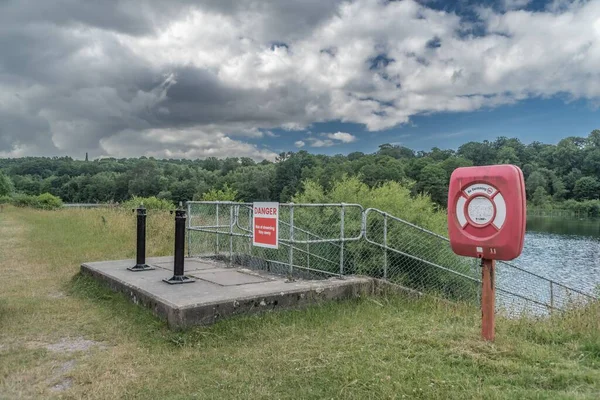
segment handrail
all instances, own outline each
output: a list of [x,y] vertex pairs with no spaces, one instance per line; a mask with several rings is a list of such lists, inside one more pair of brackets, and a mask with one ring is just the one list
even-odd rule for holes
[[[310,207],[340,207],[339,219],[340,225],[340,232],[332,238],[327,238],[316,234],[307,229],[299,227],[291,221],[280,219],[281,228],[290,229],[290,238],[280,238],[280,243],[284,246],[289,248],[289,261],[267,260],[290,266],[290,272],[295,268],[300,268],[342,276],[344,272],[344,243],[358,241],[363,239],[368,243],[384,250],[384,279],[387,279],[388,265],[387,252],[396,253],[476,283],[481,283],[480,279],[449,267],[444,266],[420,256],[392,246],[388,243],[388,221],[394,221],[448,244],[449,238],[409,222],[376,208],[371,207],[367,208],[355,203],[281,203],[280,207],[290,207],[290,214],[295,209]],[[236,237],[252,238],[252,230],[248,227],[242,227],[240,217],[240,207],[247,210],[250,221],[252,217],[252,203],[225,201],[196,201],[187,203],[190,216],[188,230],[217,234],[217,239],[219,235],[227,235],[231,238]],[[527,295],[514,292],[512,288],[522,291],[521,285],[498,285],[497,290],[502,293],[551,309],[561,309],[555,306],[553,287],[565,289],[564,295],[567,299],[573,295],[579,295],[589,299],[599,299],[596,295],[577,289],[504,261],[499,261],[498,265],[502,268],[511,268],[522,273],[540,280],[536,287],[544,290],[544,283],[550,284],[550,296],[548,300],[543,291],[536,295],[539,299],[531,298]],[[191,206],[196,205],[216,205],[218,210],[219,205],[229,207],[229,222],[226,217],[224,223],[219,224],[218,213],[216,224],[192,226]],[[310,244],[329,243],[339,249],[339,273],[317,270],[310,268],[310,258],[333,265],[338,263],[338,256],[329,259],[310,251]],[[369,218],[371,214],[383,216],[384,232],[383,244],[378,237],[370,237]],[[344,226],[348,226],[347,221],[360,222],[360,231],[356,236],[345,237]],[[306,267],[295,265],[292,257],[294,250],[308,255]],[[352,207],[359,208],[357,216],[355,211],[351,214],[347,214],[346,209]],[[293,235],[293,230],[307,236],[306,240],[297,239],[299,235]],[[301,244],[307,245],[305,249],[296,245]],[[351,215],[351,220],[346,219],[347,215]],[[565,301],[562,296],[559,304]]]
[[[340,246],[338,243],[344,242],[359,241],[363,236],[365,228],[361,225],[360,233],[356,236],[340,238],[324,238],[302,228],[295,226],[292,228],[319,239],[313,240],[279,239],[283,242],[291,242],[296,244],[329,243]],[[361,211],[361,216],[364,212],[364,209],[361,205],[352,203],[324,203],[320,204],[300,203],[283,203],[279,206],[308,207],[316,206],[325,207],[358,207]],[[218,231],[219,227],[229,229],[231,225],[227,225],[195,226],[188,226],[188,229],[203,232],[228,235],[230,233]],[[215,201],[216,202],[204,201],[196,201],[192,202],[187,202],[188,206],[195,204],[213,204],[237,206],[239,211],[239,206],[251,206],[251,203],[243,203]],[[240,226],[238,217],[240,213],[236,212],[234,214],[235,226],[239,229],[246,232],[252,233],[252,232]],[[279,223],[287,226],[291,226],[288,222],[280,219]],[[205,228],[212,228],[217,230],[213,231],[208,230]]]
[[525,273],[536,277],[543,280],[550,282],[554,285],[556,285],[568,290],[572,291],[576,293],[587,297],[591,299],[599,298],[591,294],[587,293],[575,288],[567,286],[562,283],[535,273],[524,269],[513,264],[511,264],[505,261],[499,261],[500,264],[505,265]]
[[[505,265],[537,278],[561,287],[592,299],[597,299],[598,297],[593,295],[568,286],[564,284],[543,276],[524,269],[513,264],[511,264],[505,261],[499,261],[500,264]],[[449,239],[439,234],[428,230],[385,212],[375,208],[367,208],[363,217],[365,227],[366,225],[367,217],[369,212],[375,212],[392,219],[412,227],[430,235],[434,236],[448,243]],[[365,239],[368,239],[365,231]]]

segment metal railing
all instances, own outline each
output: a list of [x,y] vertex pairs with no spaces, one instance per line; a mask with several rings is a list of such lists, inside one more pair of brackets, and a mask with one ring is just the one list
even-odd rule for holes
[[[360,204],[279,204],[279,249],[269,249],[252,246],[252,203],[224,202],[188,202],[188,254],[221,257],[229,262],[294,277],[316,278],[357,274],[381,279],[421,293],[452,300],[479,302],[480,292],[480,260],[453,254],[448,238],[374,208],[364,209]],[[496,268],[497,305],[499,309],[513,315],[524,312],[540,314],[555,310],[564,310],[572,305],[598,298],[594,294],[568,286],[508,263],[498,261]]]

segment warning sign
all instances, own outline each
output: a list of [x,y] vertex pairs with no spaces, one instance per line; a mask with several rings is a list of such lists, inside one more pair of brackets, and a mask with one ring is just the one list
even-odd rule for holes
[[253,205],[253,246],[272,248],[278,248],[278,229],[279,207],[279,203],[273,202],[255,202]]

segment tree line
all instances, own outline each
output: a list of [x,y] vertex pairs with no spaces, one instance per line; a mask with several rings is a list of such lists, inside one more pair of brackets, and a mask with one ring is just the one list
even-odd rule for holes
[[429,151],[416,151],[400,145],[382,144],[372,155],[359,152],[331,156],[311,154],[305,151],[281,153],[274,162],[266,161],[256,162],[249,158],[232,157],[221,159],[211,157],[201,160],[161,160],[147,157],[119,159],[105,158],[88,161],[75,160],[69,157],[32,157],[0,159],[0,196],[18,193],[29,195],[52,194],[69,203],[124,202],[134,196],[145,197],[153,196],[173,202],[195,199],[226,198],[246,201],[269,200],[287,202],[300,191],[305,180],[317,181],[326,190],[345,177],[356,177],[371,188],[388,181],[395,181],[409,187],[413,194],[426,193],[439,205],[445,206],[450,174],[457,167],[508,163],[518,165],[524,171],[528,199],[533,205],[560,204],[567,200],[585,201],[600,199],[600,130],[594,130],[586,137],[566,137],[556,145],[537,142],[524,144],[518,138],[498,137],[495,141],[467,142],[456,150],[433,148]]

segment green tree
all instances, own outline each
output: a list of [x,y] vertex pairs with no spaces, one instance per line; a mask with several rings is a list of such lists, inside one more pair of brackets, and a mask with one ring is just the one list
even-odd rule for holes
[[577,168],[581,169],[583,161],[584,155],[583,149],[586,142],[586,139],[578,137],[569,137],[561,140],[557,145],[553,155],[553,166],[560,175],[564,175],[573,168]]
[[587,141],[587,145],[596,148],[600,148],[600,130],[598,129],[594,129],[589,135]]
[[410,149],[406,147],[402,146],[387,144],[383,144],[379,146],[378,155],[387,156],[397,159],[406,158],[411,158],[415,156],[414,150]]
[[469,167],[473,165],[472,161],[469,160],[463,157],[450,157],[441,162],[441,166],[445,171],[449,178],[454,170],[460,167]]
[[242,167],[254,166],[256,164],[255,162],[252,158],[246,157],[241,157],[240,159],[240,163]]
[[546,178],[543,173],[537,170],[530,174],[526,182],[526,187],[527,193],[530,198],[535,193],[538,188],[542,187],[547,194],[548,183]]
[[226,185],[220,190],[212,189],[202,195],[201,200],[204,201],[237,201],[237,192],[232,188]]
[[160,192],[165,189],[165,184],[168,183],[161,179],[163,176],[158,164],[155,160],[146,160],[142,159],[128,172],[129,184],[129,194],[132,196],[149,197],[157,195]]
[[546,204],[550,200],[550,196],[548,195],[546,191],[543,187],[539,186],[535,191],[531,197],[531,199],[534,205],[538,206],[542,206]]
[[176,203],[188,201],[193,199],[194,195],[198,191],[198,186],[194,180],[190,179],[184,179],[186,180],[177,181],[170,183],[168,192],[172,195],[169,199]]
[[552,199],[555,201],[560,201],[564,200],[568,192],[566,189],[565,185],[561,179],[557,177],[552,182]]
[[291,199],[294,194],[297,193],[301,186],[301,178],[303,169],[308,168],[312,168],[315,164],[315,160],[314,156],[305,151],[300,151],[296,153],[282,153],[276,166],[275,176],[273,182],[272,196],[273,200],[278,200],[282,202],[286,202]]
[[257,163],[248,157],[221,159],[210,157],[204,160],[157,160],[145,157],[125,159],[107,158],[87,161],[75,160],[69,157],[27,157],[16,159],[0,158],[0,169],[13,183],[11,191],[34,197],[46,192],[70,202],[125,201],[133,195],[152,196],[178,201],[200,198],[212,189],[218,190],[227,185],[238,191],[238,197],[245,200],[264,199],[287,201],[302,189],[302,182],[309,180],[318,182],[325,190],[329,190],[346,177],[359,177],[370,186],[376,187],[390,181],[413,182],[413,192],[430,192],[438,204],[445,205],[445,190],[452,171],[458,167],[499,163],[511,163],[522,167],[527,184],[528,199],[532,198],[540,186],[553,201],[571,200],[597,197],[589,180],[581,181],[575,194],[576,183],[584,176],[600,179],[600,130],[594,130],[586,137],[566,137],[556,145],[535,142],[525,145],[516,138],[498,137],[495,141],[467,142],[456,151],[434,147],[429,151],[414,151],[402,146],[383,143],[373,155],[357,152],[334,156],[309,154],[305,151],[280,153],[275,163],[265,160]]
[[583,173],[587,175],[591,175],[600,176],[600,147],[595,147],[589,151],[587,151],[585,157],[583,161],[582,168]]
[[0,171],[0,196],[6,196],[10,195],[13,191],[13,186],[11,180]]
[[116,186],[119,174],[112,172],[101,172],[94,175],[85,181],[80,189],[77,189],[83,191],[80,201],[85,202],[106,202],[115,200]]
[[203,164],[203,168],[209,171],[214,171],[219,170],[221,169],[222,161],[218,159],[215,157],[209,157],[204,160]]
[[430,164],[423,168],[422,170],[415,188],[419,192],[429,194],[432,200],[438,204],[445,206],[447,202],[449,179],[445,170],[439,164]]
[[354,161],[359,159],[365,156],[366,155],[362,152],[351,152],[353,153],[349,153],[347,157],[349,161]]
[[41,180],[39,176],[25,175],[13,175],[13,182],[15,191],[29,195],[37,195],[41,194]]
[[402,162],[389,156],[384,156],[382,157],[377,157],[373,162],[363,166],[360,170],[361,180],[368,185],[372,187],[377,185],[386,181],[402,181],[405,177],[405,175]]
[[470,142],[466,143],[459,147],[459,148],[456,154],[472,161],[474,165],[486,165],[493,164],[496,159],[496,151],[488,141],[484,141],[482,142]]
[[565,189],[567,190],[567,193],[572,194],[575,186],[576,181],[582,177],[583,176],[582,172],[578,169],[574,167],[565,177],[564,175],[563,181],[565,185]]
[[238,157],[229,157],[224,160],[222,166],[221,171],[222,175],[226,175],[231,172],[234,171],[241,166],[241,163]]
[[515,149],[511,147],[507,146],[502,146],[498,151],[496,156],[498,164],[511,164],[516,165],[520,164],[520,160]]
[[237,199],[248,202],[271,200],[271,193],[272,181],[275,175],[275,166],[271,164],[269,165],[261,165],[254,167],[241,167],[227,177],[227,181],[237,193]]
[[428,157],[432,158],[434,161],[438,162],[443,161],[453,156],[455,152],[452,150],[442,150],[437,147],[433,147],[429,153],[428,152]]
[[406,174],[412,180],[416,181],[418,180],[422,170],[428,165],[434,163],[434,160],[429,157],[426,156],[422,157],[417,157],[409,161],[407,167],[405,168]]
[[574,187],[574,195],[577,200],[585,200],[598,199],[599,195],[600,184],[596,178],[587,176],[585,176],[577,180]]

